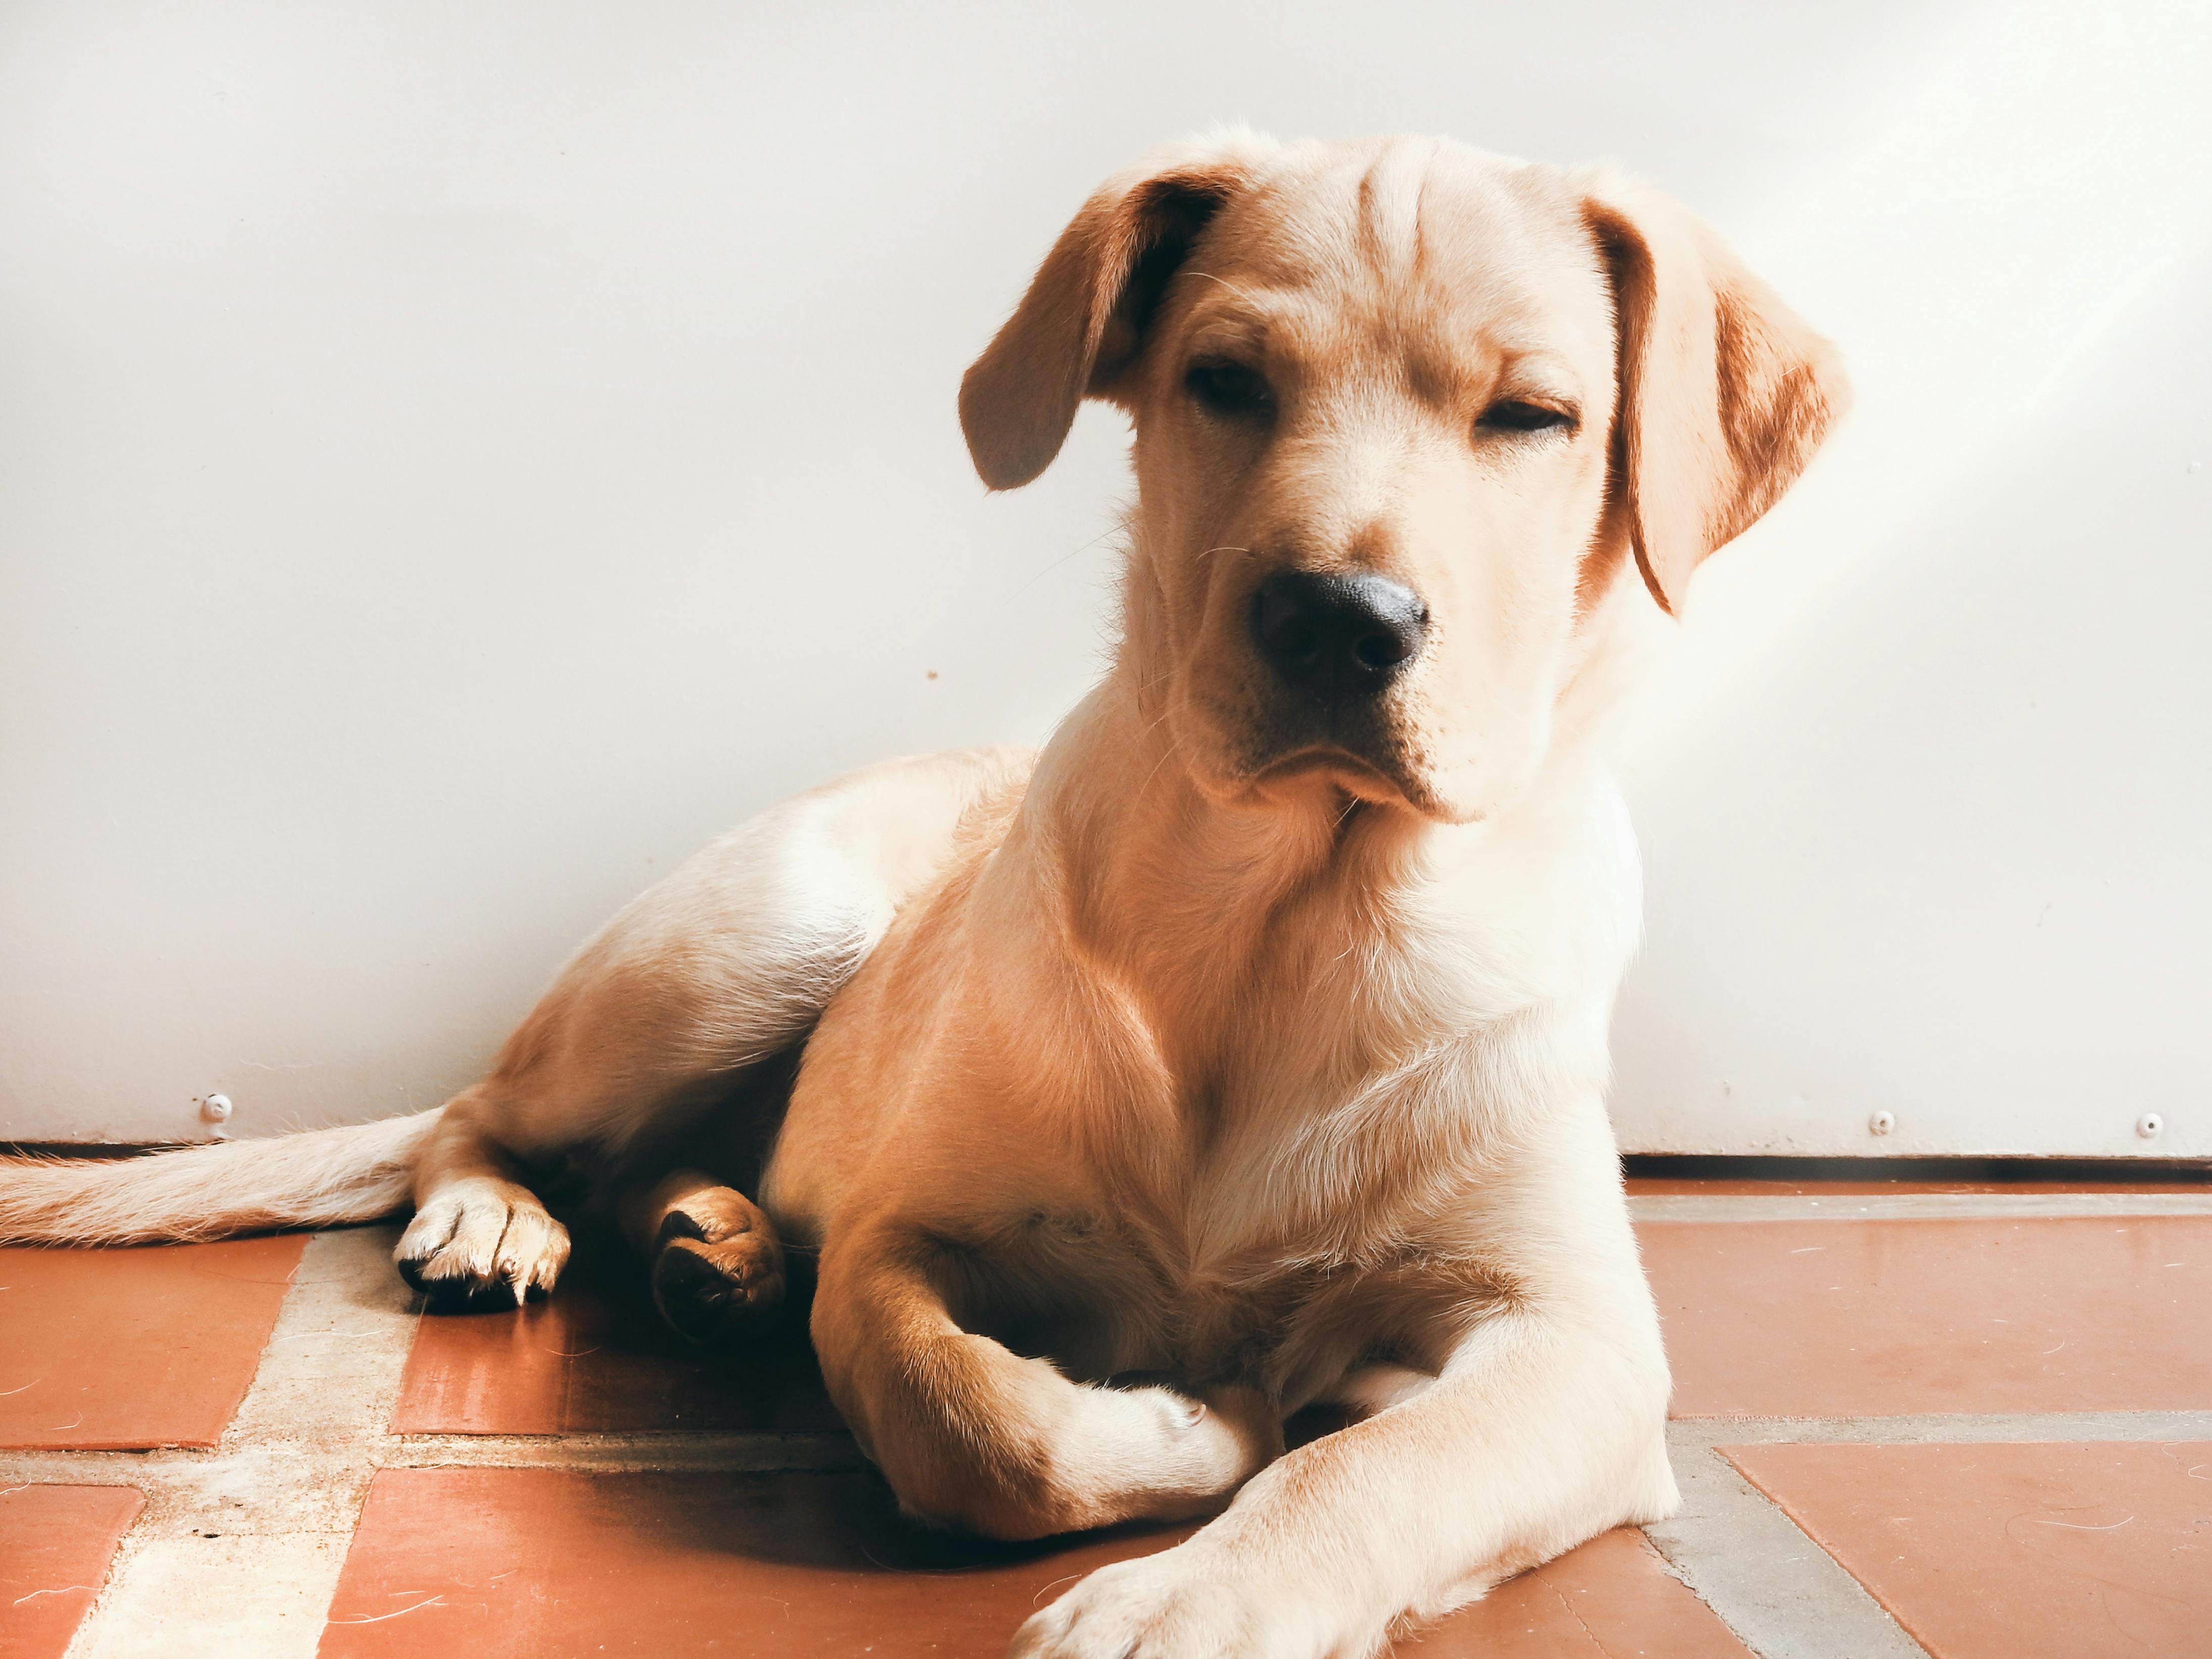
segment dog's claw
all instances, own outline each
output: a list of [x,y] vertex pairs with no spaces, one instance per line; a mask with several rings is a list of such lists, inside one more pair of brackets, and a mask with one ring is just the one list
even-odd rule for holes
[[394,1252],[398,1268],[406,1281],[441,1308],[470,1310],[525,1305],[532,1297],[549,1293],[570,1252],[568,1233],[525,1188],[487,1178],[469,1178],[434,1193],[416,1213]]

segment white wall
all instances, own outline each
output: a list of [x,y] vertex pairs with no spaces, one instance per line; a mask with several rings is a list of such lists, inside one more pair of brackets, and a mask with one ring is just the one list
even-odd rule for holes
[[1647,1150],[1876,1155],[1969,1152],[2212,1158],[2212,7],[2003,8],[1900,62],[1908,70],[1854,143],[1811,174],[1796,206],[1741,228],[1747,252],[1797,262],[1784,290],[1847,345],[1861,392],[1859,415],[1799,497],[1701,575],[1674,670],[1649,707],[1633,791],[1648,865],[1648,946],[1617,1018],[1617,1117],[1627,1142]]
[[1865,395],[1852,432],[1781,514],[1702,576],[1681,661],[1655,697],[1636,778],[1652,860],[1652,942],[1622,1006],[1620,1121],[1632,1146],[1865,1151],[1999,1148],[2212,1153],[2205,1095],[2206,566],[2206,384],[2205,11],[1893,4],[1844,7],[1118,5],[1108,9],[612,4],[16,4],[0,22],[0,1138],[174,1138],[202,1133],[195,1098],[224,1091],[248,1134],[429,1104],[472,1074],[567,950],[619,902],[729,820],[811,781],[888,752],[1042,735],[1095,672],[1104,634],[1122,431],[1099,410],[1038,485],[988,500],[968,468],[952,412],[957,379],[1089,185],[1155,140],[1231,118],[1291,135],[1435,129],[1520,155],[1620,158],[1697,205],[1851,354]]

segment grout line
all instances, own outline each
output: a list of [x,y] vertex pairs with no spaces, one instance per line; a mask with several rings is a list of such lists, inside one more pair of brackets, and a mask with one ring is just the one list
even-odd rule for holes
[[0,1486],[19,1485],[127,1486],[149,1492],[156,1486],[176,1486],[198,1478],[198,1469],[218,1462],[218,1454],[173,1451],[128,1452],[28,1449],[0,1450]]
[[[590,1472],[834,1472],[872,1467],[847,1432],[745,1433],[678,1430],[632,1435],[579,1433],[547,1437],[447,1435],[381,1436],[362,1451],[362,1468],[369,1476],[380,1468],[469,1467],[570,1469]],[[189,1504],[194,1495],[234,1479],[261,1460],[258,1450],[242,1449],[232,1454],[164,1449],[147,1452],[0,1449],[0,1484],[122,1486]]]
[[[492,1467],[560,1468],[602,1472],[826,1472],[868,1467],[848,1434],[840,1431],[778,1433],[680,1431],[520,1436],[419,1435],[377,1437],[376,1468]],[[2010,1413],[1943,1413],[1866,1417],[1717,1416],[1674,1419],[1668,1425],[1669,1443],[1686,1450],[1740,1443],[1969,1443],[2212,1441],[2212,1410]],[[133,1452],[40,1449],[0,1452],[0,1484],[128,1485],[148,1493],[195,1492],[216,1484],[236,1468],[230,1453],[180,1449]]]
[[719,1473],[826,1472],[862,1469],[871,1467],[848,1432],[787,1433],[667,1431],[650,1434],[574,1434],[557,1437],[411,1436],[402,1438],[385,1465],[392,1468],[475,1467],[562,1469],[590,1472]]
[[2184,1192],[2011,1194],[1922,1193],[1814,1195],[1638,1194],[1627,1198],[1632,1219],[1641,1222],[1763,1222],[1816,1220],[2002,1219],[2019,1220],[2117,1217],[2212,1216],[2212,1189]]
[[1760,1659],[1929,1659],[1927,1655],[1871,1594],[1716,1451],[1699,1443],[1684,1444],[1670,1437],[1670,1455],[1684,1504],[1674,1516],[1643,1528],[1680,1579]]
[[1677,1419],[1668,1424],[1668,1443],[1685,1450],[1738,1444],[1804,1443],[2041,1443],[2094,1442],[2212,1442],[2212,1410],[2005,1413],[1934,1413],[1881,1417],[1830,1418],[1729,1417]]

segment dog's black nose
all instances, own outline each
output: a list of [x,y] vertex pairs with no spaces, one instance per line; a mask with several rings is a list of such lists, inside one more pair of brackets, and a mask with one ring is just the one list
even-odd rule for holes
[[1253,635],[1261,655],[1288,684],[1299,690],[1336,698],[1368,695],[1382,688],[1421,650],[1429,612],[1415,591],[1377,574],[1333,575],[1285,570],[1267,579],[1256,591],[1251,617]]

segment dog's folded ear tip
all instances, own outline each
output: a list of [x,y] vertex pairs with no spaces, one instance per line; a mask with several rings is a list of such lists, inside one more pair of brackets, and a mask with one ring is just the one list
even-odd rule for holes
[[959,422],[973,466],[988,489],[994,493],[1020,488],[1041,475],[1055,459],[1074,416],[1073,398],[1064,410],[1042,409],[1035,397],[1024,397],[1029,387],[997,350],[987,351],[963,377],[958,401]]
[[994,495],[1017,489],[1030,483],[1045,471],[1052,458],[1049,454],[1041,459],[987,450],[971,445],[970,456],[977,474],[988,493]]
[[1039,425],[1034,422],[1019,433],[999,429],[1008,423],[995,420],[988,422],[967,415],[963,410],[963,434],[975,471],[989,492],[1000,493],[1022,488],[1042,474],[1058,454],[1066,429],[1064,426],[1047,442]]

